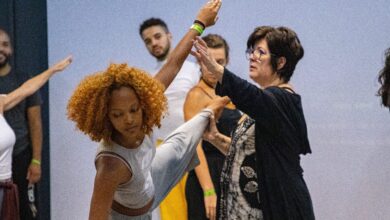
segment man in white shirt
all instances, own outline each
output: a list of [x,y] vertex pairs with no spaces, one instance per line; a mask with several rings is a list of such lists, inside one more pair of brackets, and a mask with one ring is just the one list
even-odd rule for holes
[[[165,94],[168,100],[168,114],[162,121],[160,129],[155,129],[153,135],[157,142],[157,145],[175,129],[184,123],[183,107],[186,96],[189,90],[197,84],[200,78],[200,68],[195,62],[185,61],[181,69],[174,80],[165,92]],[[172,35],[169,31],[165,22],[158,18],[151,18],[144,21],[140,26],[139,32],[149,53],[157,59],[157,65],[152,74],[156,74],[163,65],[172,50],[171,46],[172,42]],[[163,202],[160,208],[162,220],[179,219],[187,219],[187,215],[185,199],[185,193],[184,188],[185,184],[185,180],[181,180]]]

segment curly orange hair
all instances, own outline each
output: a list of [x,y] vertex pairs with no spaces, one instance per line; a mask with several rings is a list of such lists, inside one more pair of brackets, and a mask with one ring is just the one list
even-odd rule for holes
[[75,90],[68,103],[67,109],[68,118],[76,123],[77,128],[86,134],[94,141],[98,141],[103,140],[109,143],[112,141],[111,136],[114,129],[108,117],[108,104],[111,97],[111,92],[123,86],[133,88],[139,99],[143,113],[143,125],[144,133],[148,135],[150,134],[154,126],[161,127],[161,119],[164,115],[167,109],[167,101],[164,92],[164,86],[158,81],[142,70],[134,67],[130,67],[126,64],[111,64],[104,72],[100,72],[90,75],[83,79]]

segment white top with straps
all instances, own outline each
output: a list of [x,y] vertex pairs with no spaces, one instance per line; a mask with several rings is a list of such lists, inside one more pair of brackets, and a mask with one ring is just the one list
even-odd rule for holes
[[7,180],[11,178],[12,176],[12,155],[13,147],[15,143],[16,139],[14,131],[10,127],[5,119],[1,113],[0,115],[0,168],[0,181]]
[[108,146],[101,142],[98,149],[95,161],[100,157],[105,156],[109,156],[117,158],[123,162],[128,167],[132,174],[131,180],[129,182],[119,185],[114,195],[114,200],[126,207],[135,209],[143,207],[148,204],[154,196],[155,190],[151,174],[151,165],[156,152],[156,150],[149,136],[146,135],[141,145],[135,149],[129,149],[115,143],[111,146]]

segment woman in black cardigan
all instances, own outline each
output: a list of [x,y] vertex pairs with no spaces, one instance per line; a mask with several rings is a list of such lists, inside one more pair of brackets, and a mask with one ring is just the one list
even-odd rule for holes
[[294,71],[296,65],[303,56],[304,50],[295,32],[287,27],[276,27],[262,26],[255,29],[247,41],[247,57],[249,61],[249,75],[261,88],[254,85],[238,77],[212,59],[207,52],[207,46],[199,38],[194,43],[196,50],[193,54],[200,60],[219,81],[216,88],[217,94],[221,96],[229,96],[238,109],[246,114],[232,135],[231,139],[219,133],[213,125],[205,138],[211,142],[221,151],[227,155],[221,178],[221,219],[238,219],[295,220],[302,219],[313,220],[314,216],[310,195],[302,175],[303,171],[300,165],[300,154],[311,153],[303,111],[300,97],[288,82]]

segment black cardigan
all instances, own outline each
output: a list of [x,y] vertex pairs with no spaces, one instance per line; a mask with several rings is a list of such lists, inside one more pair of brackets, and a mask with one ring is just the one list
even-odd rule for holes
[[310,195],[302,175],[303,171],[300,165],[300,154],[312,153],[307,136],[306,124],[299,95],[278,87],[269,87],[263,90],[248,82],[238,77],[225,68],[222,83],[217,85],[216,89],[216,93],[221,96],[228,96],[236,106],[239,109],[255,120],[255,138],[256,160],[260,198],[262,205],[261,209],[265,220],[310,220],[315,219]]

